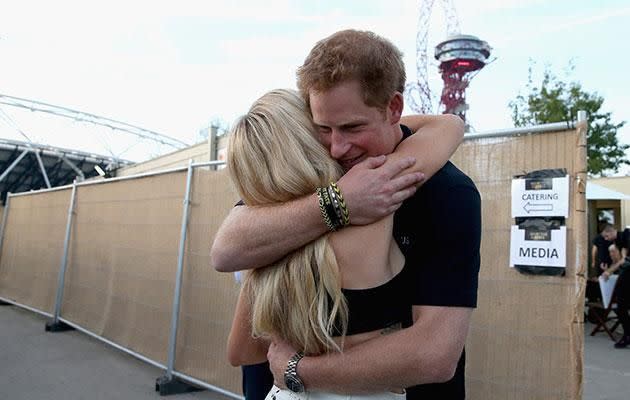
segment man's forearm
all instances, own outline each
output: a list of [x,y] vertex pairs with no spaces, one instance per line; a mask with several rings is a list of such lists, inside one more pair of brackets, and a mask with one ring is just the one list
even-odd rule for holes
[[[217,232],[210,254],[210,264],[219,271],[229,272],[266,266],[319,237],[329,231],[322,218],[316,194],[313,194],[284,203],[267,206],[252,207],[242,206],[234,207]],[[414,164],[415,160],[411,157],[405,157],[383,165],[387,157],[371,157],[354,166],[338,182],[349,211],[351,224],[366,224],[371,223],[395,211],[403,201],[415,193],[416,188],[423,178],[422,174],[415,173],[399,174]]]
[[321,390],[339,393],[372,393],[404,388],[424,383],[445,382],[453,375],[445,366],[440,354],[435,353],[436,346],[419,345],[412,348],[405,344],[416,339],[408,337],[410,332],[403,330],[370,341],[352,348],[342,353],[336,353],[326,356],[304,358],[298,365],[298,373],[304,381],[307,388],[315,390]]
[[623,263],[625,259],[621,259],[621,260],[617,262],[612,264],[609,268],[607,268],[604,272],[608,273],[608,275],[611,275],[618,270]]
[[[342,393],[371,393],[409,387],[417,384],[443,382],[448,381],[453,375],[464,344],[470,312],[466,310],[452,310],[463,317],[453,327],[458,326],[460,331],[452,331],[439,328],[433,329],[425,323],[382,336],[353,347],[343,352],[319,357],[305,357],[298,365],[298,374],[303,378],[306,388]],[[438,315],[430,317],[438,326],[443,323]]]
[[226,272],[257,268],[268,265],[281,258],[292,251],[306,244],[327,232],[327,228],[322,219],[318,204],[316,195],[310,195],[289,202],[271,206],[257,207],[240,206],[234,207],[216,234],[210,254],[210,261],[212,266],[219,271]]

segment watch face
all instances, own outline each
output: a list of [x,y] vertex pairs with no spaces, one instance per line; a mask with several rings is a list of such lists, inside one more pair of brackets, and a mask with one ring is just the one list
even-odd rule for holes
[[287,375],[285,377],[285,383],[288,389],[292,391],[293,392],[299,393],[304,391],[304,387],[302,382],[301,381],[297,376]]

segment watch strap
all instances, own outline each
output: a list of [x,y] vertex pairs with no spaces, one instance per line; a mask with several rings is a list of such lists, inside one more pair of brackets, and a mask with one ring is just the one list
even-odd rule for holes
[[291,381],[297,383],[299,381],[298,388],[292,387],[288,387],[291,391],[298,392],[304,391],[304,387],[302,382],[297,373],[297,366],[299,362],[304,356],[304,352],[297,352],[290,358],[287,364],[287,367],[285,371],[285,382],[289,376]]

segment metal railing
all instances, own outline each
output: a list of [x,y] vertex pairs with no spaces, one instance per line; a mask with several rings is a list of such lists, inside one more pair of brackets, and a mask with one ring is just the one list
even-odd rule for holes
[[[243,397],[227,390],[181,372],[175,370],[175,363],[178,327],[180,311],[180,302],[189,214],[193,172],[195,168],[210,167],[216,167],[226,163],[222,161],[218,161],[194,163],[191,159],[186,166],[129,176],[99,180],[76,182],[70,185],[22,193],[8,194],[0,229],[0,255],[2,248],[12,198],[62,190],[71,189],[63,247],[63,251],[58,274],[54,310],[52,314],[8,298],[0,296],[0,300],[51,318],[47,324],[46,329],[54,331],[59,330],[76,329],[138,359],[161,369],[165,370],[165,376],[158,378],[156,390],[163,394],[171,394],[176,393],[178,388],[185,391],[186,384],[191,384],[196,387],[208,389],[236,399],[243,399]],[[70,243],[72,235],[73,220],[75,213],[75,201],[79,187],[85,187],[179,172],[187,170],[185,191],[183,195],[183,203],[175,282],[167,354],[167,361],[166,365],[159,362],[99,335],[80,325],[65,318],[61,314],[61,309],[63,302]]]

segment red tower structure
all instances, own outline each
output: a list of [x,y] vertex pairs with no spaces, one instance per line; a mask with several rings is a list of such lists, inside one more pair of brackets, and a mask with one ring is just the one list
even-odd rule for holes
[[[468,107],[465,101],[465,91],[474,75],[485,66],[490,55],[491,49],[487,43],[473,36],[460,34],[459,21],[454,7],[453,0],[440,0],[444,12],[448,39],[438,44],[435,50],[435,57],[440,63],[439,68],[444,84],[440,100],[440,110],[444,113],[450,113],[458,115],[465,120],[465,114]],[[435,0],[421,0],[419,12],[418,29],[416,36],[416,53],[417,81],[408,83],[405,88],[407,103],[413,111],[420,113],[431,113],[433,109],[431,92],[429,88],[427,73],[427,41],[431,11]]]
[[440,63],[439,68],[444,85],[439,103],[443,106],[443,113],[459,115],[464,121],[468,104],[466,103],[465,92],[472,78],[485,66],[490,54],[491,48],[487,43],[471,35],[455,35],[437,45],[435,49],[435,57]]

